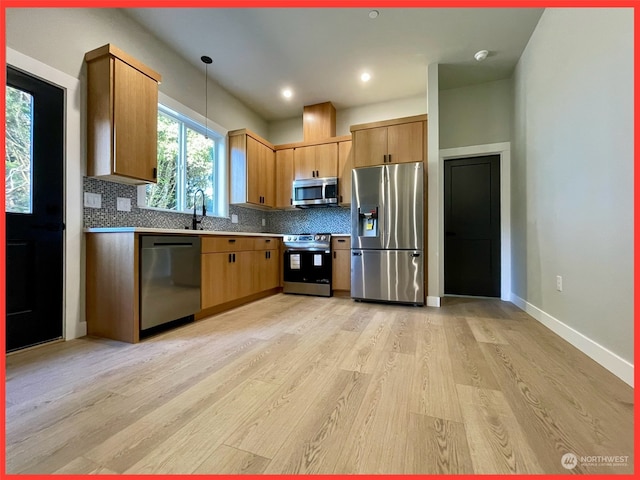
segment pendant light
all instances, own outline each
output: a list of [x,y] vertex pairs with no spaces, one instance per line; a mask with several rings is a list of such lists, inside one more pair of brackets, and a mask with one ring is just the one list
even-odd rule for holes
[[212,64],[212,59],[207,56],[201,56],[201,60],[205,65],[205,139],[208,139],[208,130],[207,126],[208,114],[208,65]]

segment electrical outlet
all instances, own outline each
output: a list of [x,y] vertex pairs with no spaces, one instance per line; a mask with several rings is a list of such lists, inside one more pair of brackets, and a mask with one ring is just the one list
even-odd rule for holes
[[131,199],[129,198],[121,197],[117,197],[117,210],[120,211],[130,212],[131,210]]
[[237,214],[232,214],[231,217],[231,222],[235,224],[239,223],[238,222],[238,218]]
[[262,225],[263,227],[266,226],[266,219],[264,218],[262,218]]
[[98,193],[84,192],[84,207],[93,208],[101,208],[101,194]]
[[557,291],[561,292],[563,289],[562,280],[562,276],[558,275],[557,277],[556,275],[556,287]]

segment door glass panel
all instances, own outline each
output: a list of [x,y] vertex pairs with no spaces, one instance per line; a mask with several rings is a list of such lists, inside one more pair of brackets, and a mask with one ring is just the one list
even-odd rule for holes
[[6,85],[6,136],[5,189],[6,212],[17,213],[32,213],[32,189],[33,185],[32,176],[33,96],[26,92]]
[[[187,209],[192,209],[194,205],[194,194],[198,189],[202,189],[206,198],[206,207],[208,212],[213,212],[213,184],[214,164],[213,160],[214,142],[211,138],[207,138],[202,134],[187,127],[186,132],[187,141],[186,146],[186,205]],[[202,203],[199,193],[196,206],[201,207]]]

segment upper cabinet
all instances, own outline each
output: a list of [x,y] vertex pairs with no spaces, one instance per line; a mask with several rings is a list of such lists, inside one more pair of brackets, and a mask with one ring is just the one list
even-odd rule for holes
[[293,147],[288,149],[276,150],[275,155],[276,183],[276,208],[281,209],[294,208],[292,205],[292,185],[294,178],[294,159],[293,161],[294,151]]
[[344,207],[351,205],[351,172],[353,167],[352,140],[338,142],[338,172],[339,204]]
[[159,74],[111,44],[107,44],[86,54],[88,91],[87,98],[87,176],[100,177],[124,183],[139,184],[156,182],[157,168],[157,132],[158,88],[161,78]]
[[351,126],[351,130],[353,137],[353,151],[354,167],[359,167],[393,163],[423,162],[426,158],[426,129],[427,115],[422,115],[398,119]]
[[265,140],[245,129],[229,132],[230,182],[230,203],[262,208],[272,208],[276,205],[275,190],[275,156],[273,146]]
[[294,174],[296,180],[303,179],[313,178],[336,177],[338,166],[338,147],[336,141],[329,143],[325,143],[314,145],[296,147],[294,151]]

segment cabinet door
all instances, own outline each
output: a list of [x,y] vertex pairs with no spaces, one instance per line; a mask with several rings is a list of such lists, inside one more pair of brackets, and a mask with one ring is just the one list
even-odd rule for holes
[[232,298],[229,300],[233,300],[250,295],[254,292],[253,279],[252,275],[253,267],[254,251],[243,251],[241,252],[236,252],[232,264],[230,278],[230,282],[233,286],[232,291]]
[[259,292],[277,287],[279,284],[279,261],[278,250],[265,250],[261,251],[253,251],[253,284],[255,292]]
[[306,179],[315,177],[316,164],[315,163],[315,146],[308,146],[306,147],[299,147],[294,149],[294,174],[296,180],[302,179]]
[[261,148],[261,168],[260,172],[262,185],[261,189],[262,193],[262,204],[270,207],[274,207],[276,203],[275,190],[275,155],[273,150],[266,145],[260,144]]
[[261,163],[260,158],[262,151],[260,147],[263,146],[258,141],[248,136],[246,138],[246,150],[247,202],[252,204],[261,205],[260,178],[260,167]]
[[420,162],[424,161],[424,122],[413,122],[388,127],[388,153],[390,156],[390,163],[397,163]]
[[338,143],[338,169],[339,201],[340,205],[347,206],[351,204],[351,171],[353,167],[352,150],[352,140]]
[[113,167],[115,174],[131,177],[155,183],[154,173],[157,163],[157,113],[158,109],[157,94],[157,82],[118,59],[113,59],[114,65],[113,115],[114,133],[113,146],[114,150]]
[[227,302],[231,298],[232,292],[232,283],[229,279],[231,264],[231,253],[210,253],[201,255],[201,308],[205,309]]
[[337,143],[328,143],[314,146],[315,151],[315,155],[316,177],[324,178],[325,177],[336,177],[338,174],[338,147]]
[[355,154],[354,159],[355,167],[369,166],[383,164],[387,153],[387,127],[377,127],[368,129],[355,131],[353,134],[355,149]]
[[332,278],[332,290],[350,290],[351,275],[350,271],[351,251],[346,249],[342,250],[334,250],[333,253]]
[[276,203],[275,207],[283,209],[291,207],[292,203],[292,183],[294,179],[294,170],[293,149],[286,149],[284,150],[277,150],[275,153],[276,175]]

